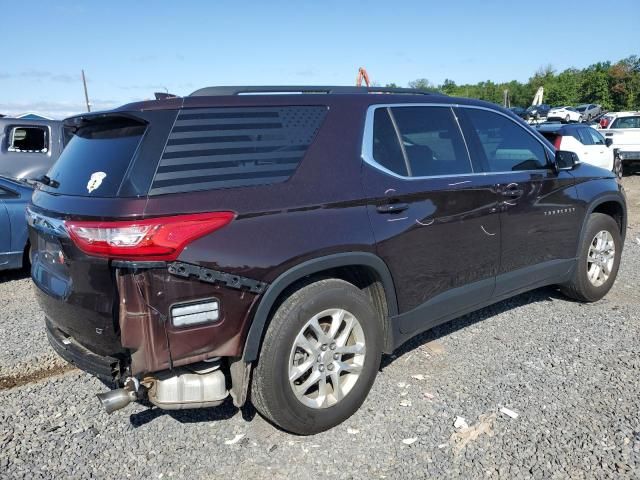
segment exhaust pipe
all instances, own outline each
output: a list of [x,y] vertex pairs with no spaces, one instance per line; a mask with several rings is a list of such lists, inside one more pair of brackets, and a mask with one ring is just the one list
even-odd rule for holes
[[124,408],[132,402],[138,399],[136,392],[126,388],[122,388],[114,390],[96,395],[107,413],[110,414],[117,410]]

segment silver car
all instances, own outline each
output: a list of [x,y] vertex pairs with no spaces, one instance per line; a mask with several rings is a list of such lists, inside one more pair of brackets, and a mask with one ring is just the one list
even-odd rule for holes
[[600,105],[594,104],[584,104],[576,107],[576,110],[581,114],[584,121],[589,121],[597,117],[602,114],[602,109]]
[[60,154],[64,146],[63,137],[64,133],[61,121],[51,120],[30,120],[22,118],[10,118],[0,118],[0,175],[20,179],[36,179],[47,173]]

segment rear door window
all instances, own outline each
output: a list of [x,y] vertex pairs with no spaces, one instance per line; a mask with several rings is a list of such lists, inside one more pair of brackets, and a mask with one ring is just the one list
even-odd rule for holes
[[591,128],[578,128],[577,131],[579,139],[580,142],[584,145],[593,145],[594,143],[593,139],[589,132],[587,130]]
[[492,172],[501,172],[544,169],[548,167],[544,145],[523,127],[505,116],[490,111],[472,108],[464,108],[465,113],[477,135],[482,146],[481,151],[484,155],[488,169]]
[[373,158],[377,164],[401,176],[422,177],[455,175],[472,173],[473,169],[459,128],[450,108],[446,107],[417,106],[407,107],[383,107],[376,109],[374,119]]
[[68,195],[102,197],[115,197],[129,167],[133,160],[146,128],[146,123],[126,117],[116,116],[109,116],[93,119],[84,123],[74,132],[57,161],[47,175],[59,185],[55,188],[51,186],[41,186],[44,190]]
[[472,167],[457,123],[450,108],[436,107],[395,107],[390,110],[396,122],[411,171],[412,177],[466,174],[472,172]]
[[593,128],[587,128],[588,131],[592,138],[594,144],[597,145],[605,145],[605,140],[603,136]]
[[389,109],[385,108],[379,108],[375,110],[374,119],[373,146],[373,156],[375,160],[379,165],[392,172],[401,176],[408,176],[408,167],[399,141],[398,134],[391,119]]

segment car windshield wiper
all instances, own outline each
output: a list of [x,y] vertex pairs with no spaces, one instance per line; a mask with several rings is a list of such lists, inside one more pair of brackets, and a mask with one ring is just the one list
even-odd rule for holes
[[37,182],[43,184],[52,188],[57,188],[61,185],[60,184],[59,182],[53,179],[52,179],[46,175],[41,176],[41,177],[34,179]]

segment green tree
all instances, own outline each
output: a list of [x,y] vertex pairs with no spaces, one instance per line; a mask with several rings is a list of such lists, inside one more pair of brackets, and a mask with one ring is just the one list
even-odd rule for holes
[[421,78],[416,80],[409,82],[408,86],[410,88],[427,91],[432,91],[435,89],[433,85],[425,78]]
[[476,98],[502,105],[504,89],[509,90],[511,105],[525,107],[530,105],[536,90],[542,86],[545,90],[544,101],[555,106],[568,105],[576,105],[582,103],[597,103],[610,110],[640,110],[640,56],[632,55],[613,64],[609,62],[599,62],[582,69],[570,68],[558,73],[551,65],[541,66],[525,83],[515,80],[497,84],[490,80],[479,82],[475,84],[465,84],[459,85],[451,79],[447,79],[436,88],[424,77],[408,83],[410,87],[428,91],[436,90],[449,95]]

